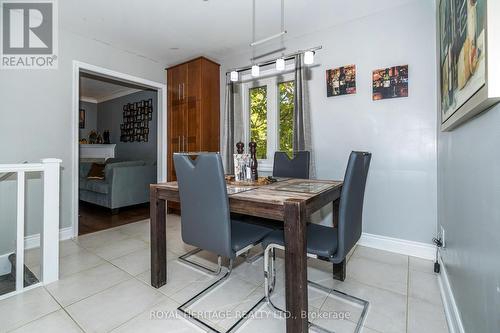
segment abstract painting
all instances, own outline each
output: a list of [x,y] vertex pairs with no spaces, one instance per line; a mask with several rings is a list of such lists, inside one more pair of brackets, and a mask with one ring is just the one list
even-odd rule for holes
[[397,66],[381,69],[374,70],[372,75],[373,100],[378,100],[403,97],[408,97],[408,65],[401,66]]
[[339,68],[331,69],[326,71],[327,97],[338,96],[343,95],[356,94],[356,65],[347,65]]
[[438,23],[440,47],[439,49],[440,67],[441,110],[443,123],[459,109],[486,84],[486,0],[440,0],[438,10],[439,25]]

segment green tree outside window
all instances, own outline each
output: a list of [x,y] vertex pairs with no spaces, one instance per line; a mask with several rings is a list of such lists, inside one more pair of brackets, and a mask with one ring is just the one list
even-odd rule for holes
[[278,83],[279,95],[279,150],[287,153],[291,158],[293,155],[293,124],[294,102],[294,81],[290,81],[286,82]]
[[[250,103],[250,132],[251,140],[257,143],[257,159],[267,159],[268,124],[267,119],[267,86],[262,86],[249,89]],[[277,149],[281,151],[287,152],[291,158],[293,155],[293,124],[294,102],[294,81],[279,82],[277,86],[278,92],[278,114],[279,118],[278,131],[278,145]]]
[[267,88],[264,86],[250,89],[250,118],[251,140],[257,143],[257,151],[256,155],[257,159],[266,159],[267,157]]

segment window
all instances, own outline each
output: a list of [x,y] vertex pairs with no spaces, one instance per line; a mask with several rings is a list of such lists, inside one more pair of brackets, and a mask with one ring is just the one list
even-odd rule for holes
[[279,151],[287,152],[290,157],[292,157],[293,149],[293,124],[294,102],[294,81],[286,81],[278,84],[279,89]]
[[250,141],[256,142],[257,146],[257,159],[263,160],[267,159],[267,138],[268,134],[267,132],[268,128],[267,123],[267,86],[250,88]]
[[244,96],[243,101],[248,123],[244,125],[248,140],[257,142],[257,157],[259,161],[259,170],[264,171],[271,171],[275,151],[285,151],[291,156],[293,149],[293,133],[294,87],[293,74],[286,74],[281,76],[262,79],[244,84]]

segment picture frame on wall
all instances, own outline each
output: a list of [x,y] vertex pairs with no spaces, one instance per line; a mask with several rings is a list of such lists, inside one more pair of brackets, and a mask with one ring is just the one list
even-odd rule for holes
[[396,66],[374,70],[372,73],[372,98],[374,101],[386,99],[408,97],[409,93],[409,65],[402,65],[400,66]]
[[84,129],[85,127],[86,114],[84,109],[80,109],[79,112],[79,127],[80,129]]
[[500,25],[496,22],[500,21],[500,0],[439,0],[437,8],[437,35],[439,67],[438,65],[441,124],[441,131],[448,131],[453,129],[492,106],[500,101]]
[[345,95],[356,94],[356,65],[346,65],[338,68],[330,69],[326,71],[327,97],[331,97]]
[[148,142],[149,133],[149,122],[152,121],[153,108],[152,103],[152,99],[125,104],[123,107],[123,123],[120,124],[121,131],[120,142]]

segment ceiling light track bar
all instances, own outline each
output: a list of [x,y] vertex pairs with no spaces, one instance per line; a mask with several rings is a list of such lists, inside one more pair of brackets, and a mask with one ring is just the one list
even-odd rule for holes
[[[253,65],[261,66],[265,66],[270,65],[275,63],[277,59],[282,58],[286,59],[285,60],[285,61],[293,59],[296,55],[310,51],[314,52],[318,50],[322,49],[322,46],[318,46],[304,50],[300,50],[293,53],[264,62],[255,64]],[[246,71],[251,70],[252,66],[252,65],[248,66],[230,69],[225,73],[228,74],[233,71],[238,72],[238,73]]]
[[286,34],[288,32],[285,30],[279,33],[265,38],[258,41],[253,42],[249,45],[252,47],[265,43],[269,41],[280,37]]

